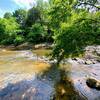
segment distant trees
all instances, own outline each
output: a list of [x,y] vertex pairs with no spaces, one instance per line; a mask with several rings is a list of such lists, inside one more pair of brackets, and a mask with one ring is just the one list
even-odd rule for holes
[[0,43],[3,44],[7,45],[10,44],[14,44],[14,40],[16,39],[17,33],[19,30],[19,25],[14,18],[7,19],[3,18],[4,19],[0,19]]
[[27,15],[27,11],[23,9],[17,9],[19,10],[15,10],[14,14],[13,12],[13,17],[15,17],[18,24],[20,24],[20,25],[22,29],[25,25]]
[[43,0],[37,0],[37,2],[35,6],[34,6],[28,11],[27,16],[27,20],[26,21],[27,25],[31,26],[32,24],[36,23],[40,23],[42,25],[47,24],[48,18],[48,14],[47,14],[49,9],[49,5],[50,6],[48,2],[44,2]]
[[[28,10],[27,14],[26,25],[26,34],[29,39],[29,41],[37,43],[36,42],[40,43],[38,42],[52,42],[53,40],[51,33],[52,33],[50,29],[49,18],[48,19],[49,15],[48,17],[48,11],[50,6],[48,2],[44,2],[43,0],[37,0],[37,2],[35,6]],[[34,37],[35,39],[35,40],[33,39]]]
[[6,12],[4,15],[4,18],[8,19],[12,17],[12,14],[10,12]]
[[42,27],[40,23],[35,23],[37,24],[33,24],[31,28],[27,37],[29,42],[38,43],[47,41],[46,40],[47,32],[45,31],[43,25]]
[[48,7],[49,3],[42,0],[37,0],[36,5],[35,5],[30,9],[26,11],[25,9],[18,9],[16,10],[12,13],[8,12],[4,14],[4,18],[0,18],[0,44],[5,44],[7,45],[14,44],[15,46],[20,44],[21,43],[26,42],[37,43],[46,42],[50,42],[52,37],[52,35],[48,35],[47,32],[48,34],[49,21],[47,21],[48,19],[48,14],[47,14],[49,6]]
[[35,23],[40,21],[41,19],[41,14],[40,10],[39,10],[35,7],[31,8],[28,12],[26,22],[26,26],[31,27],[33,23],[34,25]]

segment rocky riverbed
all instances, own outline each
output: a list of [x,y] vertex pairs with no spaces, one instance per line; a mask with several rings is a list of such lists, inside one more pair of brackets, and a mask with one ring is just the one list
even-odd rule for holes
[[[66,72],[69,72],[70,74],[69,76],[73,83],[76,90],[77,91],[79,91],[79,94],[84,96],[86,99],[87,100],[100,100],[100,90],[98,90],[95,88],[90,87],[86,84],[87,80],[87,79],[91,79],[92,78],[97,80],[100,81],[100,63],[93,64],[87,65],[85,63],[85,65],[77,63],[77,62],[70,59],[69,58],[69,62],[71,62],[72,66],[68,69],[66,69]],[[95,85],[94,83],[93,85]]]
[[51,66],[45,62],[44,63],[41,59],[37,58],[37,56],[30,51],[29,50],[23,51],[10,51],[3,49],[1,49],[0,52],[0,100],[27,100],[25,99],[32,100],[49,100],[53,94],[54,88],[52,86],[51,82],[50,82],[47,80],[37,78],[37,74],[38,74],[44,71]]
[[[92,59],[96,61],[95,63],[83,63],[87,60],[91,60],[91,54],[87,55],[87,53],[84,58],[76,58],[70,59],[72,58],[66,59],[65,59],[64,63],[61,64],[61,67],[57,67],[57,66],[52,64],[56,62],[56,60],[52,61],[48,61],[50,60],[44,55],[42,48],[42,55],[39,54],[41,54],[41,50],[25,50],[13,51],[5,49],[0,49],[0,100],[100,100],[100,91],[94,88],[89,87],[86,83],[87,79],[91,77],[95,78],[96,80],[100,80],[100,64],[98,60],[97,59],[99,58],[95,58],[98,56],[95,52],[95,55],[97,56],[93,58],[92,56]],[[93,51],[92,54],[93,55],[94,54]]]

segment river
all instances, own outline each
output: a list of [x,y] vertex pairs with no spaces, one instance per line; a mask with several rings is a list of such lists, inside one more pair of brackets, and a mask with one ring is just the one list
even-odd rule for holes
[[[46,53],[50,52],[50,50],[22,50],[16,51],[18,50],[11,51],[13,50],[0,49],[0,100],[88,100],[100,100],[100,91],[95,90],[90,88],[86,86],[85,81],[86,75],[90,75],[91,72],[95,77],[99,78],[100,74],[100,68],[99,64],[95,65],[96,66],[95,68],[91,67],[81,66],[77,64],[73,63],[71,64],[69,63],[65,65],[61,65],[61,67],[59,67],[53,64],[50,64],[44,60],[43,56]],[[96,70],[96,74],[94,74],[95,72]]]

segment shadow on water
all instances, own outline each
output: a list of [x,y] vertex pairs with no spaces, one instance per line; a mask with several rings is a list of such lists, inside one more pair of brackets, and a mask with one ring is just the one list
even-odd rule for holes
[[[82,96],[88,97],[91,99],[88,99],[89,100],[100,100],[100,99],[93,99],[93,97],[98,97],[100,93],[98,91],[90,89],[90,88],[86,86],[85,79],[84,79],[86,75],[96,72],[97,77],[99,78],[99,64],[97,67],[95,66],[94,65],[95,69],[92,69],[92,67],[89,67],[76,65],[69,67],[69,65],[67,64],[62,68],[61,66],[59,67],[54,64],[53,64],[50,66],[42,61],[38,61],[34,55],[29,51],[13,51],[15,52],[9,51],[5,51],[0,52],[0,80],[1,84],[4,84],[0,86],[0,100],[83,100],[84,98],[80,96],[81,94],[83,94]],[[35,76],[32,74],[36,73]],[[29,80],[30,76],[32,76],[31,79],[30,78]],[[7,85],[5,88],[5,83]],[[22,77],[21,75],[20,73],[22,73]],[[74,85],[71,83],[75,83]],[[15,74],[13,73],[18,72]],[[79,96],[79,91],[80,93],[80,95]],[[39,53],[41,52],[39,51],[38,51]],[[16,81],[15,82],[15,83],[12,82]],[[16,82],[17,80],[17,84]],[[76,90],[77,88],[77,92]]]
[[15,84],[8,84],[7,87],[6,87],[0,91],[0,100],[50,100],[51,97],[53,92],[53,88],[51,86],[48,81],[35,79],[33,80],[24,80]]
[[[0,100],[83,100],[74,89],[74,88],[70,80],[66,78],[68,77],[66,76],[65,75],[65,71],[61,69],[59,68],[61,67],[59,67],[54,64],[52,64],[51,67],[47,68],[49,69],[45,71],[40,75],[38,75],[35,79],[27,80],[23,80],[17,83],[13,84],[9,83],[6,87],[1,90],[0,91]],[[68,74],[70,74],[69,71]]]
[[86,100],[84,97],[80,96],[78,92],[74,90],[76,89],[74,87],[72,83],[72,82],[69,77],[70,75],[70,71],[67,71],[67,72],[63,69],[62,69],[54,64],[52,64],[50,68],[46,71],[43,73],[42,77],[44,77],[49,80],[51,80],[54,84],[54,86],[55,92],[52,100]]

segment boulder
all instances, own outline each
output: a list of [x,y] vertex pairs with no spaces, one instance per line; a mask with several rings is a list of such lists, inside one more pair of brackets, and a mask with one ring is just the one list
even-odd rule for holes
[[94,63],[90,60],[86,60],[85,63],[85,64],[89,65]]
[[72,58],[72,60],[78,61],[80,59],[78,58]]
[[100,80],[98,80],[94,78],[90,77],[92,78],[87,78],[86,82],[87,86],[91,87],[89,88],[94,88],[98,90],[100,90]]

